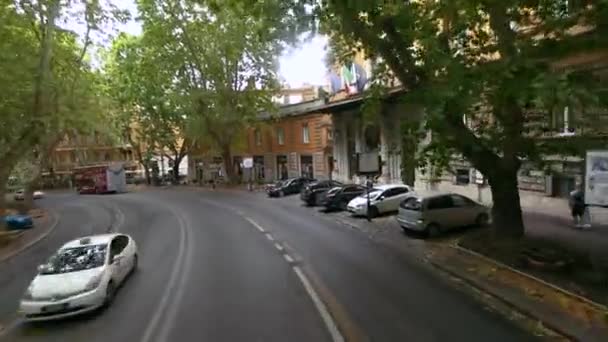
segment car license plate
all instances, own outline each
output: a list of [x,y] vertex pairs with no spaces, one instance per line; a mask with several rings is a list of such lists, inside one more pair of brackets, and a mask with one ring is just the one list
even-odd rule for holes
[[42,309],[43,312],[55,312],[64,310],[68,308],[68,303],[63,303],[65,304],[57,304],[45,306]]

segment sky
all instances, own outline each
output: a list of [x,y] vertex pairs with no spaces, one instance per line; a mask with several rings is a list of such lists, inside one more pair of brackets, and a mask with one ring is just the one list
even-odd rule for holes
[[[326,53],[325,48],[327,42],[327,38],[322,36],[317,37],[285,52],[279,59],[280,65],[279,72],[281,77],[293,88],[302,86],[303,84],[320,85],[324,85],[327,83],[325,66],[323,60]],[[136,35],[142,32],[141,24],[133,19],[124,24],[119,24],[116,28],[121,31]],[[137,18],[137,9],[134,0],[109,0],[123,9],[129,9],[133,18]],[[73,24],[70,28],[84,36],[84,29],[81,25]]]

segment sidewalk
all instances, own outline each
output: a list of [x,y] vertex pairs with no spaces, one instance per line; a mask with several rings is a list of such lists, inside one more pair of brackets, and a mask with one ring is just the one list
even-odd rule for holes
[[0,262],[7,260],[38,242],[51,233],[53,229],[57,226],[57,218],[47,212],[42,211],[38,209],[33,209],[31,213],[34,219],[34,227],[32,228],[16,234],[11,233],[10,235],[3,234],[0,238]]

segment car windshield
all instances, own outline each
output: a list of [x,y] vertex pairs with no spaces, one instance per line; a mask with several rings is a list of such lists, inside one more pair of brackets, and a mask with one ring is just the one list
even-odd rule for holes
[[107,245],[101,245],[91,245],[79,247],[61,249],[54,255],[50,258],[47,264],[43,265],[42,269],[39,273],[44,275],[66,273],[90,269],[104,266],[107,249]]

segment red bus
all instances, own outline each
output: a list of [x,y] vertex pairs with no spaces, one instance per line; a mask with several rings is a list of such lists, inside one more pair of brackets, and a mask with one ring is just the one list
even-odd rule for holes
[[98,165],[79,167],[74,169],[73,171],[75,183],[77,190],[80,194],[91,194],[114,193],[126,192],[126,175],[124,165],[120,163],[108,165]]

